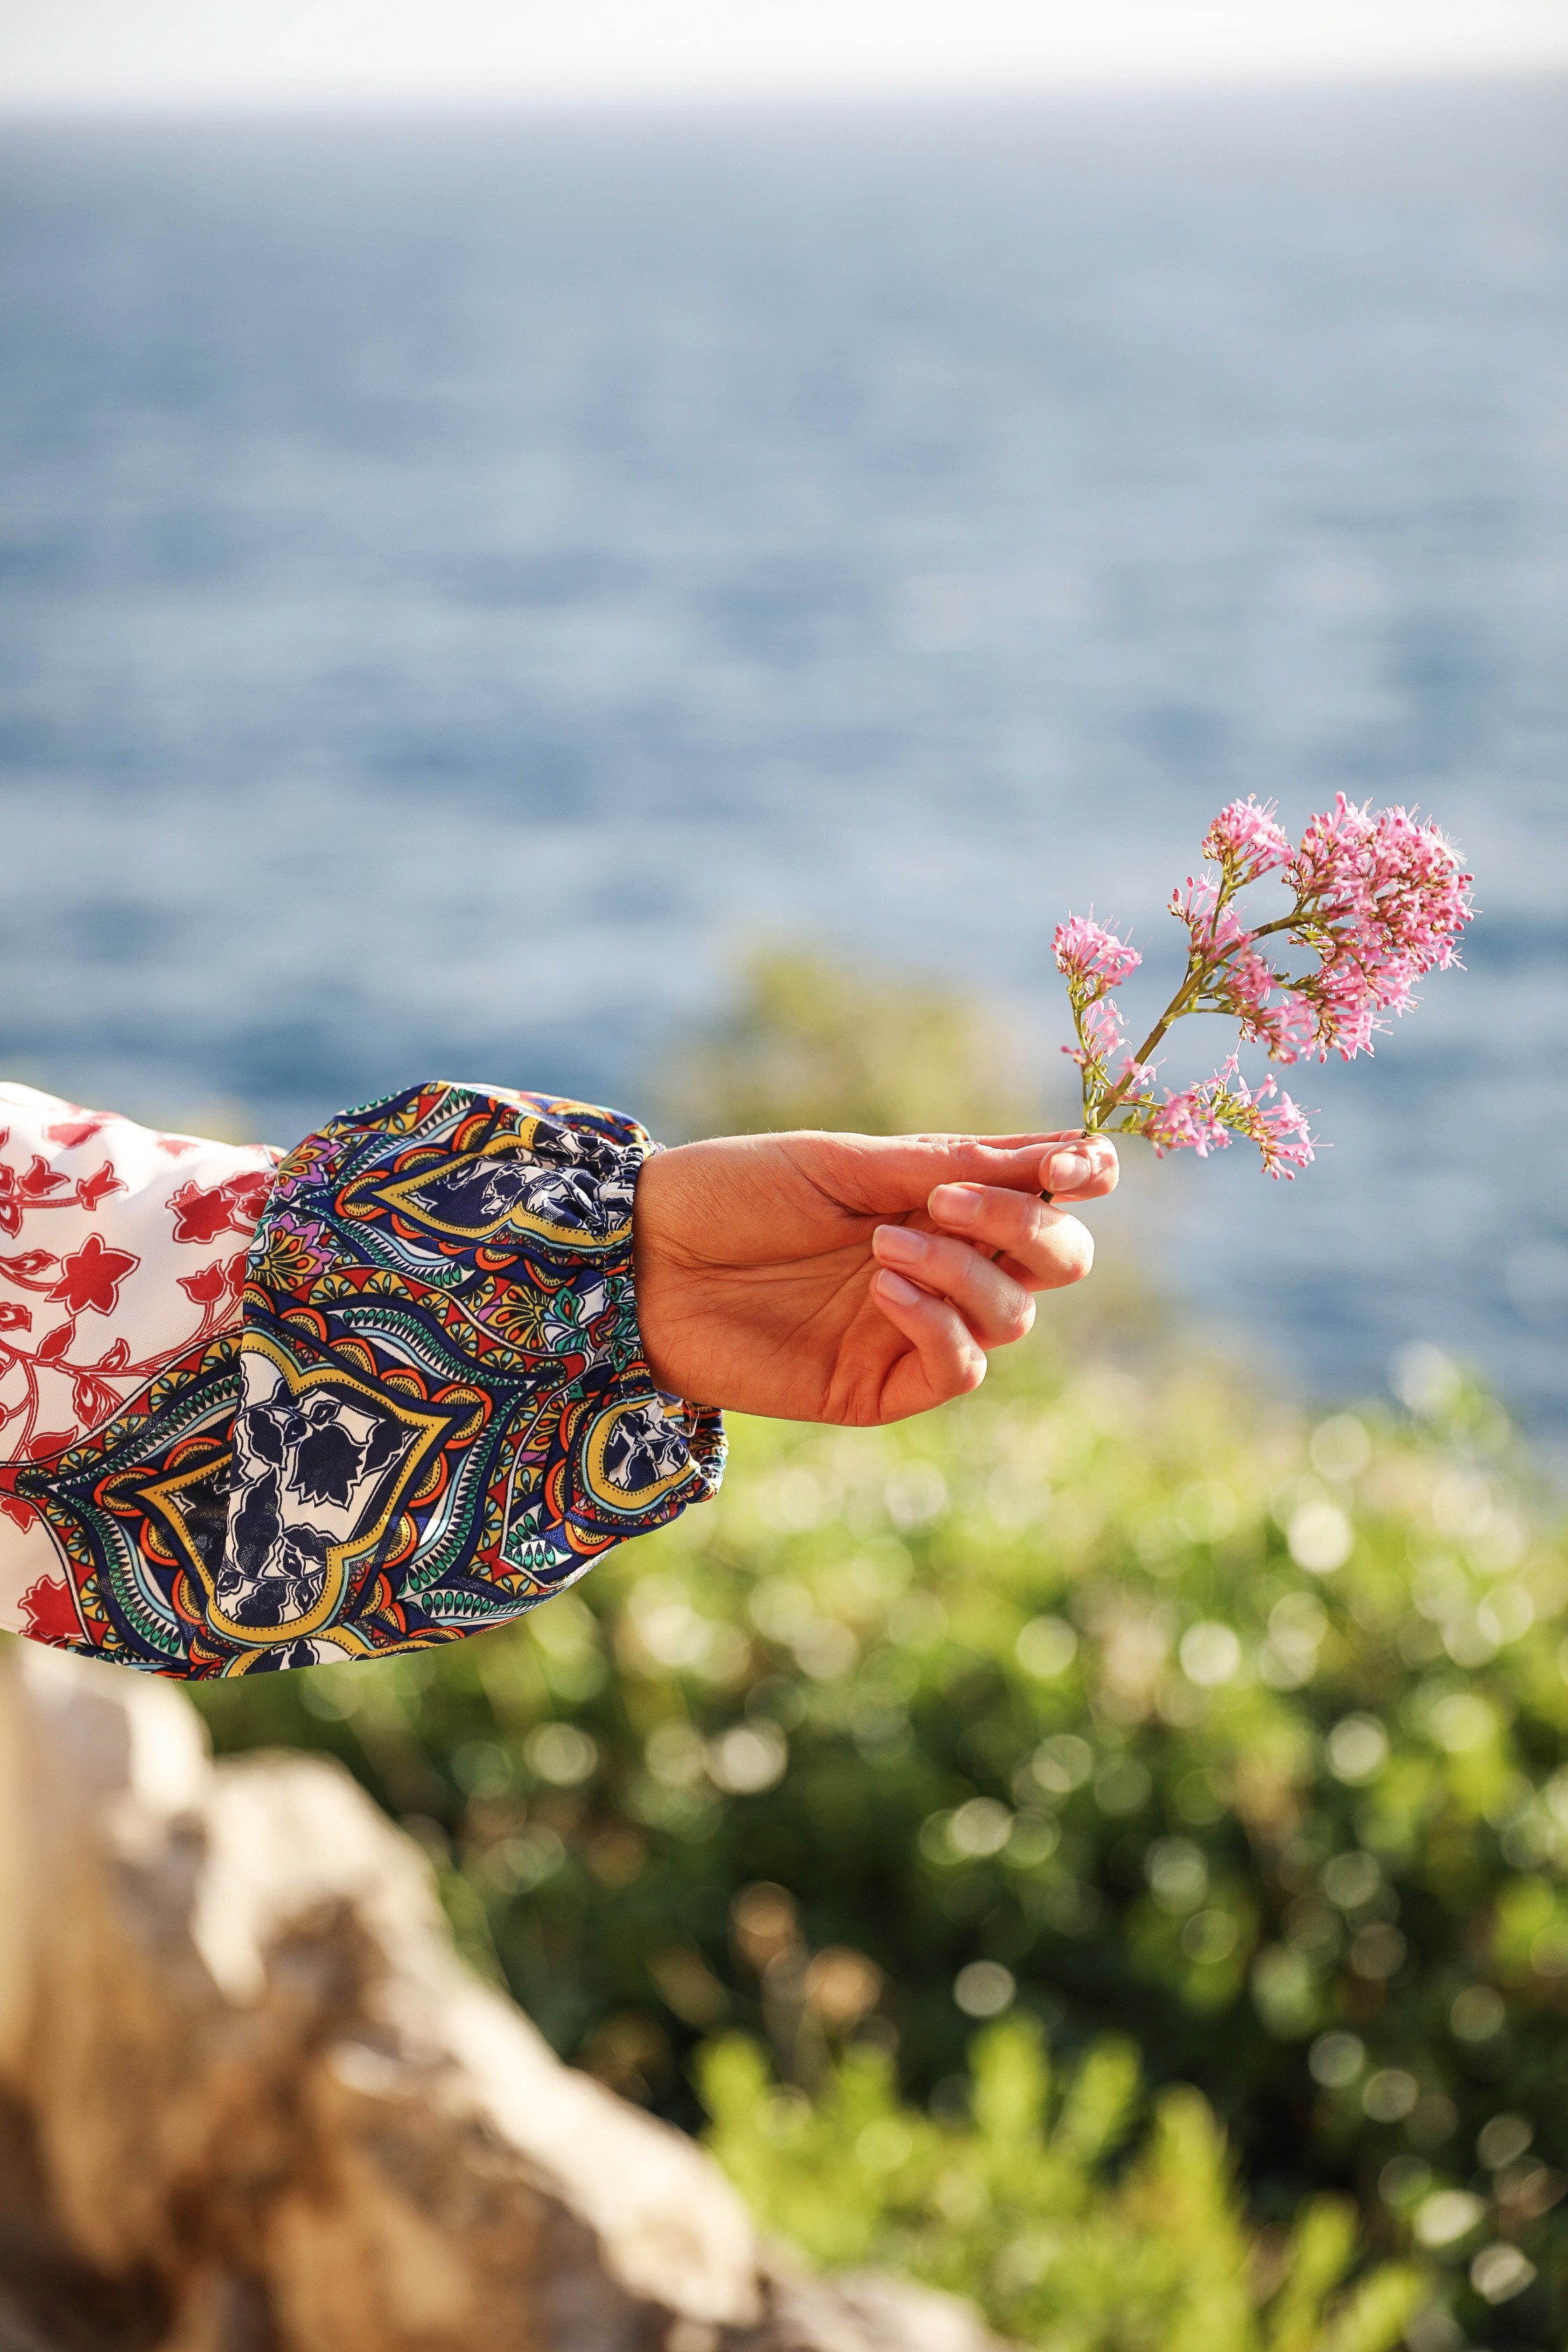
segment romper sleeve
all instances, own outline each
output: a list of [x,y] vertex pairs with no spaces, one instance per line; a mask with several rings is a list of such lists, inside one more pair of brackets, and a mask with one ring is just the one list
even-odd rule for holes
[[[186,1640],[152,1521],[129,1512],[128,1496],[163,1468],[185,1463],[190,1444],[233,1421],[247,1249],[272,1182],[279,1151],[149,1129],[120,1116],[89,1110],[19,1084],[0,1084],[0,1626],[58,1645],[180,1673]],[[144,1554],[133,1531],[145,1527],[155,1549]]]
[[134,1587],[152,1641],[105,1602],[112,1630],[68,1643],[165,1673],[201,1677],[368,1657],[428,1646],[514,1618],[574,1580],[612,1544],[660,1525],[718,1488],[725,1448],[720,1415],[655,1390],[637,1323],[631,1216],[637,1173],[655,1145],[637,1123],[610,1111],[542,1095],[432,1082],[338,1118],[284,1157],[260,1206],[223,1365],[163,1381],[84,1447],[15,1475],[16,1496],[38,1508],[73,1571],[78,1619],[86,1631],[86,1588]]

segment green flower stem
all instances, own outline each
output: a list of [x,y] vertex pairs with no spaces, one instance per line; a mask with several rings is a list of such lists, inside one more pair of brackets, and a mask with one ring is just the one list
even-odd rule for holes
[[[1184,980],[1134,1055],[1134,1066],[1144,1066],[1174,1022],[1198,1010],[1228,1011],[1221,1002],[1205,1007],[1199,1001],[1210,991],[1212,981],[1239,947],[1283,931],[1292,931],[1310,919],[1310,900],[1299,898],[1289,913],[1257,927],[1242,940],[1234,941],[1206,961],[1191,955]],[[1086,1059],[1083,1073],[1084,1128],[1089,1132],[1136,1132],[1136,1118],[1125,1119],[1113,1128],[1106,1126],[1108,1116],[1121,1108],[1131,1108],[1126,1101],[1132,1082],[1131,1072],[1098,1101],[1092,1064]],[[1213,909],[1215,920],[1236,893],[1237,884],[1229,879],[1223,881]],[[1088,1053],[1081,1023],[1086,1005],[1073,1008],[1080,1045]]]

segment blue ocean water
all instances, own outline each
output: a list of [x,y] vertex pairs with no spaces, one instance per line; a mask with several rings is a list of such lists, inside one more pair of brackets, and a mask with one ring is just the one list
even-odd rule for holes
[[285,1142],[332,1108],[433,1071],[559,1087],[641,1107],[669,1035],[724,997],[749,941],[809,932],[861,955],[986,988],[1053,1047],[1065,1033],[1047,938],[1068,906],[1123,918],[1150,953],[1149,996],[1179,959],[1163,901],[1223,799],[1257,789],[1297,823],[1339,790],[1429,806],[1470,856],[1484,912],[1467,961],[1367,1066],[1303,1076],[1333,1150],[1294,1188],[1268,1186],[1244,1160],[1168,1172],[1159,1273],[1228,1318],[1251,1323],[1321,1389],[1378,1385],[1391,1348],[1421,1337],[1479,1360],[1547,1435],[1568,1429],[1568,89],[1543,83],[636,121],[10,130],[0,142],[0,1061],[74,1097],[166,1117],[228,1099]]

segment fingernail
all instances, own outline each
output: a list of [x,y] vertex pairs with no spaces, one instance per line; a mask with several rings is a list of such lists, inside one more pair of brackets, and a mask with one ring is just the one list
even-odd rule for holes
[[1056,1153],[1047,1161],[1047,1185],[1054,1194],[1072,1192],[1089,1181],[1094,1172],[1094,1164],[1083,1151],[1070,1150]]
[[881,1295],[895,1303],[907,1306],[917,1303],[923,1295],[917,1286],[890,1270],[883,1269],[878,1275],[878,1286]]
[[949,1224],[970,1225],[976,1223],[981,1213],[982,1204],[979,1188],[960,1182],[938,1186],[931,1195],[929,1204],[932,1213]]
[[921,1233],[898,1225],[878,1227],[874,1236],[874,1246],[878,1255],[886,1260],[910,1265],[917,1264],[924,1258],[930,1247],[929,1238]]

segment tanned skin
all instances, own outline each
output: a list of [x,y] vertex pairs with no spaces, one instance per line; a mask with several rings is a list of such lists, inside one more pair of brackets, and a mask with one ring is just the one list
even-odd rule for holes
[[1089,1231],[1059,1202],[1089,1201],[1112,1191],[1118,1179],[1115,1147],[1103,1138],[1068,1134],[998,1138],[869,1136],[803,1131],[697,1141],[655,1155],[642,1170],[636,1196],[635,1243],[637,1314],[658,1386],[688,1400],[776,1418],[858,1425],[886,1423],[926,1411],[978,1385],[989,1351],[1022,1338],[1035,1320],[1034,1294],[1072,1285],[1089,1273],[1094,1250]]

